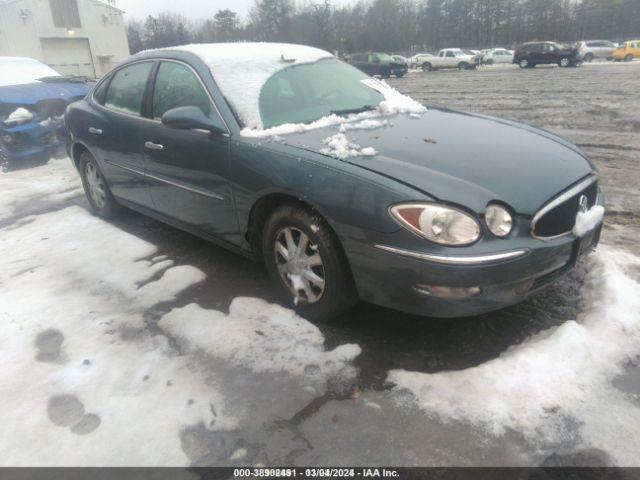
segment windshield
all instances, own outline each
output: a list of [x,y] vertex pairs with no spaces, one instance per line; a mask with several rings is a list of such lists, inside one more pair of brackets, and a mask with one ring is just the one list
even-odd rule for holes
[[361,71],[334,58],[326,58],[310,64],[295,65],[279,71],[269,78],[261,90],[259,102],[260,116],[265,129],[288,123],[308,123],[331,114],[345,115],[375,108],[386,97],[367,85],[367,80],[374,81]]
[[36,82],[39,78],[55,76],[60,76],[60,74],[51,68],[35,60],[18,58],[14,59],[4,59],[0,61],[0,86],[16,85]]

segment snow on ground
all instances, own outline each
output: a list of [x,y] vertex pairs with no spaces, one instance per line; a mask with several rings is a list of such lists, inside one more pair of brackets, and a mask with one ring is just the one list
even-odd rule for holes
[[558,327],[547,330],[509,349],[497,358],[469,369],[431,374],[399,370],[391,371],[388,379],[396,384],[396,391],[409,391],[411,399],[428,414],[446,422],[451,421],[467,422],[483,429],[490,435],[499,436],[510,430],[518,431],[534,445],[561,442],[570,425],[577,425],[584,444],[607,452],[615,458],[617,465],[637,465],[640,442],[637,429],[640,424],[640,409],[624,394],[612,387],[611,382],[623,373],[625,365],[640,355],[640,284],[632,276],[632,270],[640,267],[640,258],[609,247],[601,246],[593,259],[583,292],[584,312],[574,320],[568,320]]
[[[287,310],[256,299],[236,299],[229,315],[192,305],[172,310],[157,326],[155,314],[205,278],[204,272],[190,265],[176,265],[152,244],[90,214],[83,207],[56,202],[60,189],[77,190],[78,179],[69,160],[0,175],[4,219],[12,217],[16,204],[22,210],[26,201],[50,210],[0,227],[0,423],[9,435],[0,436],[1,465],[186,465],[194,452],[186,452],[182,437],[187,429],[201,426],[212,432],[241,428],[247,414],[234,398],[230,405],[224,380],[216,375],[232,366],[251,370],[268,365],[272,371],[318,377],[314,382],[292,384],[306,395],[329,375],[349,372],[348,362],[360,352],[356,345],[346,345],[325,353],[319,329]],[[186,350],[176,348],[173,338],[162,326],[175,333]],[[211,361],[202,361],[201,349]],[[254,336],[242,337],[253,329]]]
[[6,174],[0,174],[1,197],[0,206],[0,223],[18,214],[22,215],[24,209],[35,211],[50,202],[60,202],[81,194],[82,188],[78,174],[73,167],[69,159],[52,160],[46,165],[30,169],[17,170]]
[[344,344],[331,351],[324,351],[324,338],[318,328],[296,315],[293,311],[260,299],[239,297],[233,300],[228,313],[206,310],[193,303],[169,313],[158,323],[162,328],[181,340],[187,342],[190,348],[201,349],[213,357],[229,359],[234,365],[248,367],[255,372],[288,372],[296,377],[311,374],[315,377],[327,379],[348,368],[349,362],[360,354],[360,348],[354,344]]

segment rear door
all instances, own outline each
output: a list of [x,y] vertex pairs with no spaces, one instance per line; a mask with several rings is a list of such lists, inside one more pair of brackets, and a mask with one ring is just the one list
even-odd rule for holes
[[223,237],[232,236],[238,232],[238,227],[229,180],[230,142],[229,134],[212,133],[207,131],[173,129],[165,126],[160,120],[163,114],[170,109],[185,106],[197,106],[207,117],[220,116],[211,98],[197,73],[188,65],[179,61],[163,60],[160,64],[154,80],[150,104],[152,120],[145,123],[140,142],[145,154],[147,180],[156,210],[165,215],[204,232]]
[[147,189],[144,174],[146,165],[140,142],[141,129],[149,120],[142,118],[144,100],[154,61],[146,61],[130,64],[116,71],[110,79],[103,98],[95,99],[96,114],[86,125],[89,141],[98,146],[97,150],[103,171],[114,195],[122,199],[147,207],[152,207],[151,198]]

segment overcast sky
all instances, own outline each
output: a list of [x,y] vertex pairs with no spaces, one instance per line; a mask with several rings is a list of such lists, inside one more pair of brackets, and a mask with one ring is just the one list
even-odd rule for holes
[[[191,19],[196,19],[210,17],[218,10],[227,8],[237,12],[244,20],[255,0],[116,0],[116,6],[126,12],[126,18],[144,19],[149,14],[153,15],[165,11],[180,13]],[[350,4],[351,0],[333,0],[332,4],[337,5]]]

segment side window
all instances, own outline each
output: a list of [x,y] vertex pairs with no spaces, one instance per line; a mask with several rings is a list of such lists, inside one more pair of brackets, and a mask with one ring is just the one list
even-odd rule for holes
[[96,86],[93,94],[93,98],[100,104],[103,105],[105,101],[105,97],[106,93],[110,80],[109,78],[105,78],[101,83]]
[[447,52],[446,53],[446,57],[455,57],[455,56],[454,52],[450,51],[449,51]]
[[125,67],[116,72],[109,85],[105,100],[104,105],[112,109],[126,113],[140,116],[142,111],[143,97],[148,77],[152,66],[152,62],[144,62]]
[[153,98],[153,117],[157,119],[161,118],[164,113],[169,110],[177,107],[188,106],[194,106],[199,108],[205,115],[210,117],[213,111],[210,99],[196,74],[189,68],[182,64],[174,62],[162,62],[159,67],[155,82]]

